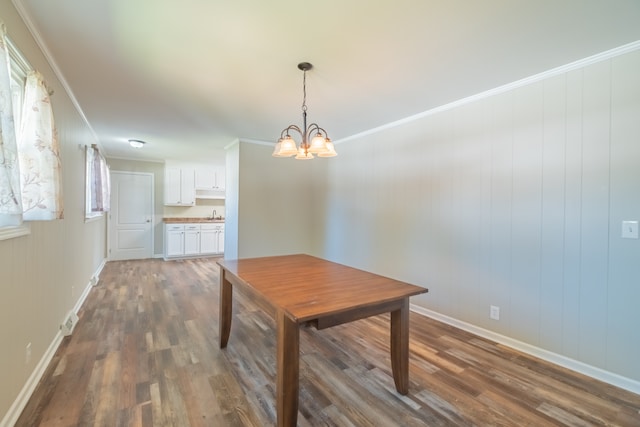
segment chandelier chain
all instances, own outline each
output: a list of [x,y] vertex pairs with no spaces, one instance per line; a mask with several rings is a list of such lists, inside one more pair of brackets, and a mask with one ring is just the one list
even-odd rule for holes
[[306,70],[304,70],[303,73],[303,96],[302,111],[305,112],[307,111],[306,98]]

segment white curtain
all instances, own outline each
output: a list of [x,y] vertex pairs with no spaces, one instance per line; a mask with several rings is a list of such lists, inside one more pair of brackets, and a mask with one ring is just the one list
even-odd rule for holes
[[20,170],[20,180],[24,220],[51,220],[63,218],[63,203],[61,183],[61,167],[60,152],[48,90],[41,74],[32,70],[27,76],[24,99],[21,128],[18,137],[18,146]]
[[110,176],[106,160],[99,151],[96,145],[92,145],[91,147],[87,147],[87,173],[90,174],[89,182],[91,190],[90,195],[90,212],[105,212],[110,210]]
[[5,36],[6,32],[4,24],[0,22],[0,227],[7,226],[19,226],[22,221],[22,210],[20,192],[20,182],[17,147],[13,114],[9,57]]

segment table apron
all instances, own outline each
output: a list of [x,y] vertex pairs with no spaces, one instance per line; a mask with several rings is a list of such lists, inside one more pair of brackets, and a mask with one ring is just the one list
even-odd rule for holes
[[404,298],[403,298],[371,305],[350,309],[346,311],[320,317],[306,322],[320,330],[346,323],[385,313],[396,311],[402,309]]

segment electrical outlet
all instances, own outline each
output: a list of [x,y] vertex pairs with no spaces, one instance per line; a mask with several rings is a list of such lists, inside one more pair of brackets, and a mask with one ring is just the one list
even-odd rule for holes
[[494,320],[499,320],[500,316],[500,308],[497,306],[490,305],[490,318]]
[[639,230],[638,221],[622,221],[622,238],[635,239],[639,239]]
[[25,356],[25,364],[29,364],[31,360],[31,342],[29,342],[26,347]]

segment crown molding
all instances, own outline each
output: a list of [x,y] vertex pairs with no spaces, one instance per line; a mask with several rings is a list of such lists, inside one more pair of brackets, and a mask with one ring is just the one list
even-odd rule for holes
[[56,77],[59,81],[73,105],[85,123],[102,152],[106,152],[101,145],[97,135],[83,111],[74,94],[67,82],[62,72],[58,66],[46,43],[34,25],[33,20],[27,9],[24,5],[21,0],[12,0],[13,5],[37,44]]
[[373,134],[433,115],[467,104],[499,94],[519,88],[559,75],[596,63],[629,53],[640,49],[640,40],[639,40],[588,57],[515,81],[456,101],[392,122],[377,127],[334,141],[334,144],[339,144]]
[[275,144],[275,142],[271,142],[262,140],[246,138],[239,138],[231,144],[228,146],[231,146],[236,143],[243,142],[259,145],[268,146],[273,148]]

